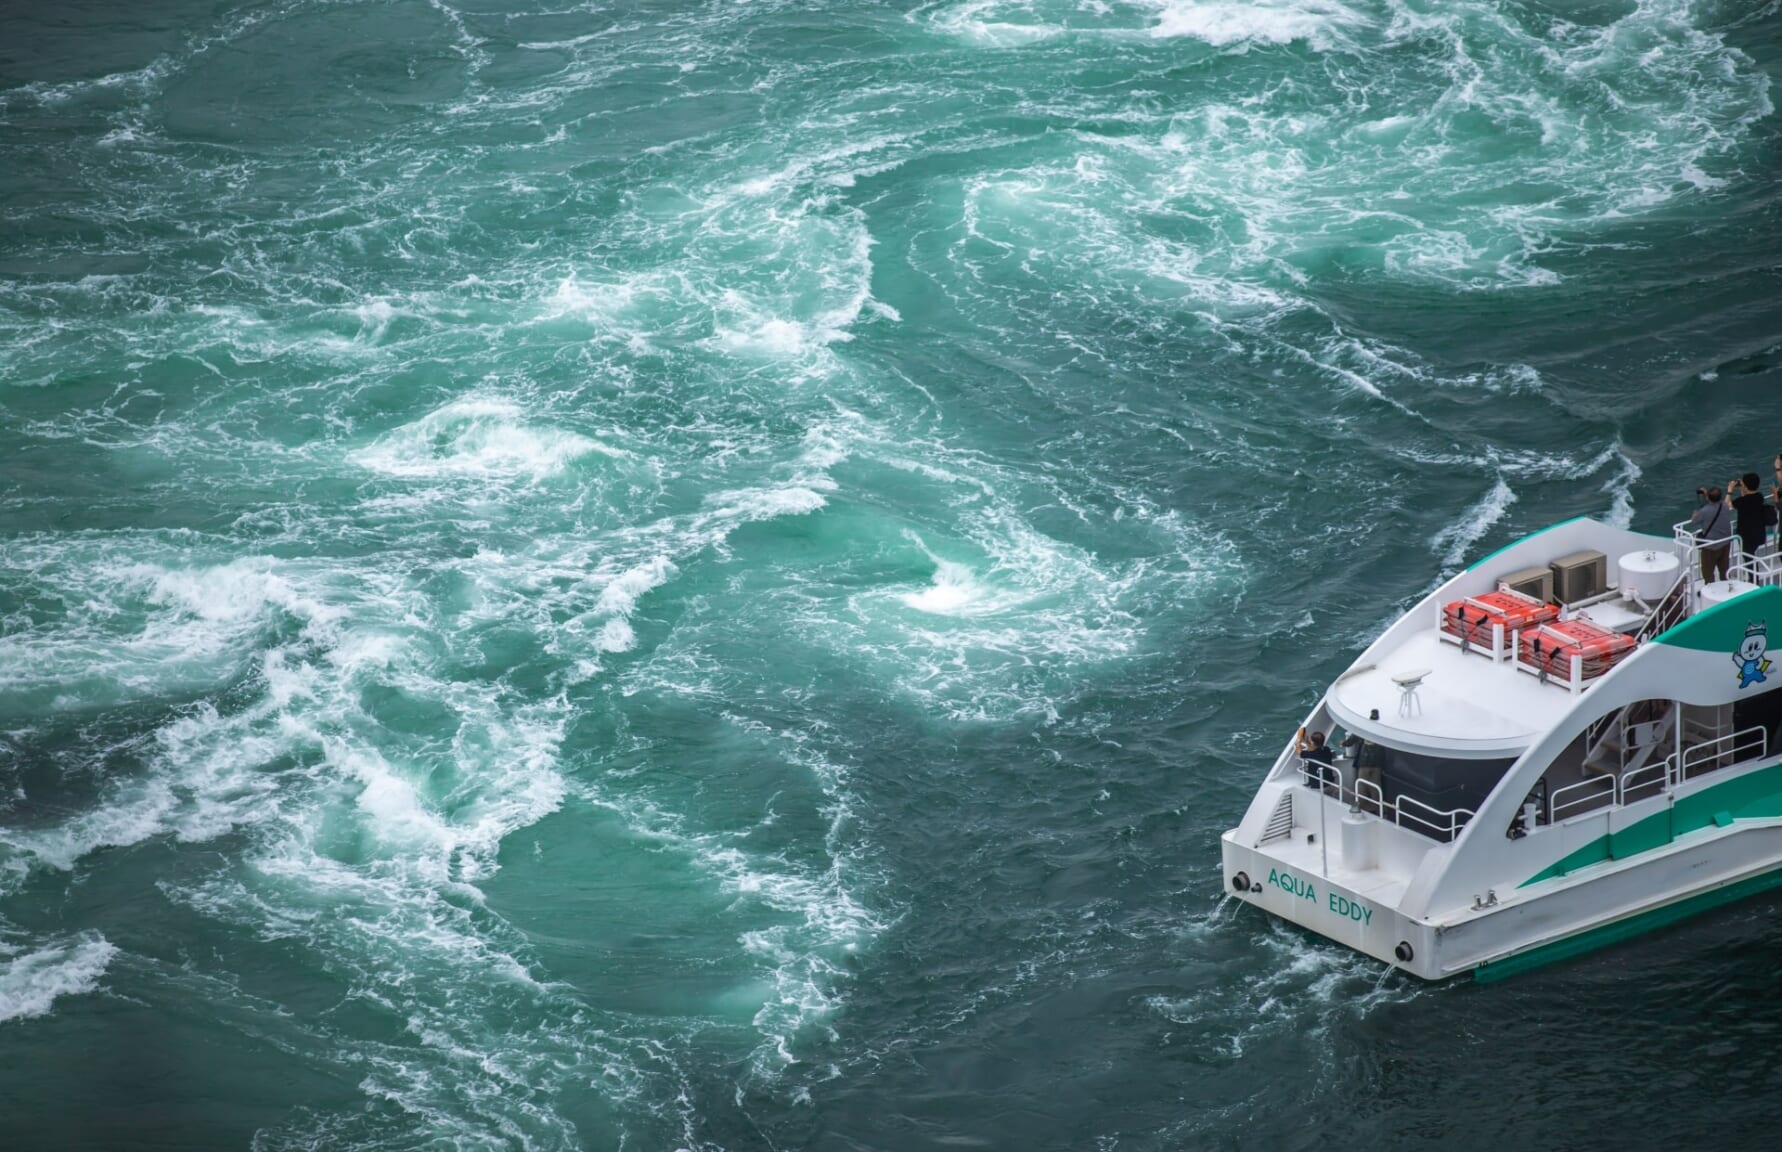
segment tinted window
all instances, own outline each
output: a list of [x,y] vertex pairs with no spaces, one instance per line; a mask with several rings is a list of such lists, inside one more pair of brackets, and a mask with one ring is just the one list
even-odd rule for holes
[[[1381,759],[1381,787],[1388,804],[1406,796],[1438,813],[1456,809],[1476,811],[1512,764],[1513,758],[1489,759],[1451,759],[1401,751],[1383,746],[1376,746]],[[1445,821],[1423,808],[1406,805],[1401,824],[1446,840]],[[1444,824],[1443,832],[1439,833],[1409,817]]]

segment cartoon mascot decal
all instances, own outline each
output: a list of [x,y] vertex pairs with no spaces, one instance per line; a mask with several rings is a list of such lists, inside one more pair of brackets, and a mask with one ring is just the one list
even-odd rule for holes
[[1771,661],[1766,658],[1767,642],[1767,622],[1748,623],[1743,640],[1732,657],[1733,663],[1738,667],[1740,679],[1739,688],[1744,689],[1755,683],[1765,682],[1768,678],[1765,674],[1771,666]]

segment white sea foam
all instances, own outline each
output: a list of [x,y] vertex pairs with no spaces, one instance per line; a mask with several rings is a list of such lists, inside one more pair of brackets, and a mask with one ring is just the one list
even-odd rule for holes
[[791,485],[778,488],[729,491],[714,493],[706,498],[706,504],[715,507],[718,516],[728,520],[764,520],[790,515],[805,515],[823,508],[827,502],[821,494],[804,485]]
[[21,829],[0,828],[0,844],[17,852],[19,865],[0,875],[11,885],[23,880],[33,865],[67,871],[88,854],[103,848],[129,846],[166,832],[169,819],[180,807],[171,782],[161,777],[116,787],[100,807],[78,813],[49,827]]
[[127,125],[112,130],[105,134],[97,143],[99,147],[108,148],[114,148],[143,142],[144,137],[139,130],[139,126]]
[[726,719],[743,730],[777,743],[784,756],[807,769],[823,794],[831,822],[823,845],[828,864],[808,866],[743,850],[721,834],[697,830],[681,815],[640,797],[609,796],[599,789],[589,792],[589,800],[620,815],[632,830],[682,854],[743,907],[758,905],[792,921],[742,932],[737,942],[741,951],[764,967],[763,978],[749,998],[759,1002],[751,1021],[764,1038],[752,1061],[756,1073],[770,1079],[797,1060],[796,1044],[811,1027],[826,1027],[842,1001],[851,976],[844,958],[877,936],[887,924],[882,914],[873,909],[861,889],[873,886],[873,875],[851,835],[853,802],[846,770],[815,749],[807,732],[773,730],[760,722],[729,714]]
[[[568,1132],[568,1123],[530,1093],[554,1093],[564,1067],[608,1067],[615,1098],[639,1076],[634,1058],[581,1025],[584,1006],[535,980],[522,938],[480,912],[477,885],[496,870],[502,841],[560,807],[566,790],[555,763],[569,711],[562,699],[517,700],[497,685],[442,677],[434,645],[409,642],[401,573],[367,569],[348,608],[366,630],[350,629],[336,649],[278,648],[267,654],[267,693],[244,712],[227,717],[204,709],[163,729],[153,778],[174,782],[175,801],[158,823],[183,835],[212,821],[202,806],[206,796],[251,825],[242,868],[162,884],[164,893],[201,914],[267,938],[296,938],[351,984],[352,994],[403,1022],[418,1043],[395,1045],[317,1034],[317,1050],[358,1070],[366,1094],[395,1102],[412,1123],[432,1132]],[[407,741],[366,712],[367,692],[395,693],[445,712],[449,722],[427,739]],[[522,564],[489,556],[467,564],[511,581]],[[452,643],[457,629],[478,629],[481,618],[469,613],[461,622],[443,621],[431,639]],[[251,781],[280,759],[288,765],[257,795]],[[619,582],[634,598],[641,581]]]
[[1224,1062],[1240,1060],[1253,1045],[1287,1034],[1309,1036],[1322,1045],[1329,1043],[1332,1025],[1340,1020],[1364,1017],[1382,1006],[1405,1003],[1431,993],[1428,987],[1409,979],[1382,980],[1388,966],[1337,944],[1310,938],[1290,926],[1272,920],[1259,932],[1254,917],[1219,917],[1216,912],[1184,924],[1184,932],[1199,937],[1240,933],[1263,954],[1254,964],[1258,979],[1232,983],[1211,980],[1203,991],[1189,996],[1154,995],[1146,999],[1146,1007],[1166,1021],[1190,1029],[1190,1042],[1203,1045]]
[[47,1015],[59,998],[89,993],[95,990],[118,949],[97,932],[85,932],[68,939],[0,960],[0,1023]]
[[953,614],[967,608],[981,598],[982,590],[973,579],[971,569],[965,565],[949,561],[939,561],[931,586],[919,591],[902,594],[901,599],[907,604],[922,611],[940,614]]
[[[1020,481],[979,458],[958,459],[942,444],[886,445],[866,427],[852,431],[849,452],[931,479],[943,492],[970,493],[947,537],[906,530],[905,539],[932,567],[922,585],[904,583],[865,590],[849,597],[847,614],[789,606],[814,642],[844,650],[918,702],[957,719],[991,719],[1023,714],[1056,715],[1056,700],[1093,667],[1140,651],[1148,637],[1142,621],[1157,597],[1177,607],[1231,571],[1230,551],[1217,537],[1173,512],[1154,508],[1142,493],[1122,491],[1121,518],[1131,516],[1138,537],[1150,540],[1162,554],[1113,564],[1034,528],[1017,505]],[[1073,498],[1059,491],[1058,501],[1069,506]]]
[[530,424],[519,404],[502,399],[472,398],[452,402],[413,423],[394,430],[348,458],[369,470],[402,477],[526,478],[537,481],[553,477],[579,458],[592,454],[621,458],[629,453],[578,433]]
[[1285,44],[1301,40],[1320,50],[1330,48],[1341,32],[1367,24],[1366,18],[1346,5],[1327,0],[1260,0],[1248,3],[1219,0],[1148,0],[1146,6],[1158,9],[1158,20],[1150,34],[1158,38],[1189,37],[1220,47],[1241,43]]
[[1036,44],[1062,34],[1064,28],[1033,19],[1023,20],[1011,18],[1023,15],[1033,16],[1031,0],[966,0],[966,2],[943,9],[930,18],[931,26],[941,33],[961,38],[986,47],[1007,48]]
[[798,322],[777,318],[762,318],[740,329],[722,325],[717,332],[718,342],[730,351],[780,356],[788,356],[798,354],[814,343],[823,343],[836,338],[847,339],[846,333],[822,333]]
[[665,556],[657,556],[647,562],[630,568],[605,586],[595,607],[595,611],[627,616],[635,609],[638,598],[668,581],[675,574],[676,568]]
[[[813,281],[813,291],[793,300],[763,298],[732,289],[723,290],[714,303],[714,343],[732,355],[789,359],[806,357],[853,338],[852,328],[871,299],[871,237],[862,224],[850,226],[838,236],[830,225],[812,225],[795,217],[787,226],[801,249],[806,244],[822,249],[822,257],[803,277]],[[801,263],[809,257],[799,253]]]
[[924,551],[935,565],[935,571],[930,583],[921,589],[896,594],[899,600],[918,611],[939,616],[979,616],[1007,610],[1020,604],[1032,595],[991,586],[978,579],[970,565],[936,556],[914,532],[906,532],[906,537]]
[[595,639],[595,646],[599,651],[613,653],[629,651],[637,645],[635,632],[628,620],[616,617],[605,621]]
[[1504,517],[1518,497],[1500,475],[1495,480],[1491,489],[1456,521],[1432,537],[1432,549],[1437,551],[1446,567],[1453,568],[1463,564],[1469,548]]
[[1609,523],[1621,528],[1627,528],[1631,526],[1634,511],[1632,491],[1642,472],[1638,465],[1617,445],[1613,453],[1620,466],[1605,482],[1602,489],[1610,498],[1610,506],[1606,517]]
[[594,637],[594,646],[598,651],[612,653],[629,651],[636,646],[636,635],[629,618],[635,610],[640,597],[670,580],[678,569],[664,556],[658,555],[619,574],[605,584],[592,610],[594,614],[607,616]]
[[242,667],[245,639],[278,620],[295,621],[309,637],[326,636],[342,615],[325,590],[298,587],[271,558],[248,556],[222,564],[193,563],[187,548],[171,547],[150,537],[105,537],[75,543],[49,538],[22,546],[16,554],[68,609],[54,624],[0,634],[0,684],[15,690],[58,688],[73,707],[205,685],[235,673]]
[[577,319],[628,338],[635,336],[647,339],[647,333],[637,329],[641,323],[657,328],[661,323],[650,324],[645,318],[651,309],[663,309],[672,319],[676,297],[686,289],[672,277],[653,271],[585,281],[574,272],[560,280],[545,302],[540,317],[546,320]]

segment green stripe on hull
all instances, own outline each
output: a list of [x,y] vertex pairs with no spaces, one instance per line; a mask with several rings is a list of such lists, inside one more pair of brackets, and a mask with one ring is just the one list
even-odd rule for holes
[[1519,888],[1611,859],[1622,859],[1668,845],[1675,838],[1709,826],[1726,826],[1729,816],[1731,821],[1782,817],[1782,764],[1774,764],[1677,800],[1674,804],[1626,828],[1597,839],[1577,849],[1523,882]]
[[1549,943],[1481,965],[1472,973],[1476,982],[1487,983],[1498,981],[1545,965],[1578,956],[1672,924],[1697,914],[1782,885],[1782,867],[1711,890]]

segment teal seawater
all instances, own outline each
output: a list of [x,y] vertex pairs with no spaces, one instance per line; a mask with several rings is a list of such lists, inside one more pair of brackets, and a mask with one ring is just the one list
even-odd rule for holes
[[1782,223],[1773,76],[1782,65],[1782,9],[1763,0],[962,0],[958,3],[87,0],[0,6],[0,1147],[242,1149],[1611,1148],[1757,1143],[1778,1122],[1774,896],[1505,986],[1426,986],[1221,901],[1217,844],[1301,714],[1358,647],[1441,577],[1526,531],[1581,513],[1657,530],[1686,514],[1694,487],[1762,464],[1782,443]]

